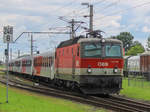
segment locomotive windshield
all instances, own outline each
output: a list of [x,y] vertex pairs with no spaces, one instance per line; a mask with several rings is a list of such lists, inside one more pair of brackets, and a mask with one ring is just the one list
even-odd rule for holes
[[82,56],[85,57],[100,57],[101,55],[101,47],[100,43],[85,43],[87,44],[83,44],[83,52]]
[[104,43],[103,42],[102,46],[100,42],[90,42],[88,43],[82,43],[82,49],[81,56],[86,58],[90,57],[88,58],[93,58],[108,57],[122,57],[122,53],[121,46],[120,44]]
[[105,53],[106,57],[121,57],[122,56],[121,51],[121,46],[119,45],[106,45],[105,48]]

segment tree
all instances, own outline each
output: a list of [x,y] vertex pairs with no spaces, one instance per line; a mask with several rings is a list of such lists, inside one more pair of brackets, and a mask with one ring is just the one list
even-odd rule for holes
[[141,45],[142,47],[142,45],[139,41],[135,41],[132,43],[132,47],[137,45]]
[[136,40],[133,44],[133,46],[127,51],[127,55],[136,55],[140,53],[143,53],[145,50],[141,43],[137,41]]
[[147,51],[150,51],[150,35],[147,40],[147,49],[146,47]]
[[126,53],[131,47],[132,46],[134,37],[132,36],[130,32],[121,32],[120,34],[116,36],[112,36],[111,38],[117,39],[122,41],[123,42],[123,46],[125,50]]
[[0,59],[0,65],[4,64],[3,63]]

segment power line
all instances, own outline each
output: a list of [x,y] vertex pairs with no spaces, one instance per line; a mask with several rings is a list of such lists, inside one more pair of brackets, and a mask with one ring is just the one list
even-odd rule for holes
[[103,19],[109,16],[111,16],[115,14],[121,13],[129,10],[137,8],[150,4],[150,2],[147,2],[145,3],[134,6],[130,8],[126,8],[128,9],[118,11],[105,15],[104,16],[99,18],[100,17],[94,19]]
[[103,11],[109,8],[115,6],[113,5],[118,5],[116,4],[120,2],[120,0],[118,0],[105,6],[101,11]]
[[[70,7],[75,1],[76,3],[76,0],[72,0],[72,1],[65,5],[58,8],[53,11],[54,12],[65,9],[65,7]],[[48,26],[50,24],[44,24],[42,25]],[[37,27],[41,25],[40,23],[39,25],[35,26]],[[57,24],[55,23],[53,24],[51,25],[53,26],[55,24]],[[55,14],[55,16],[56,16],[56,15]]]
[[53,11],[54,12],[56,12],[58,10],[64,9],[64,8],[69,6],[73,4],[73,3],[77,1],[75,0],[72,1],[65,5]]
[[93,4],[95,6],[99,4],[103,3],[108,0],[101,0]]

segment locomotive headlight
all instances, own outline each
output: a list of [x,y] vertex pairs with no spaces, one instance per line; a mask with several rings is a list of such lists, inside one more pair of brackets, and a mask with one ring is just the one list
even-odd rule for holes
[[116,73],[118,72],[118,69],[116,68],[114,68],[113,72]]
[[87,72],[90,73],[92,72],[92,69],[90,68],[88,68]]
[[103,37],[101,41],[103,44],[105,41],[105,39]]
[[92,72],[91,65],[88,65],[88,67],[87,72],[90,73]]

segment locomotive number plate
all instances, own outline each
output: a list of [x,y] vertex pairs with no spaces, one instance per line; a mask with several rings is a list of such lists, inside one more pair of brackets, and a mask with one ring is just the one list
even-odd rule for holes
[[98,62],[98,66],[103,66],[104,67],[110,65],[106,62]]

